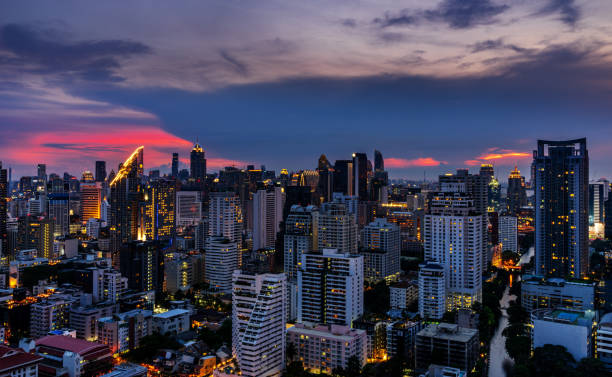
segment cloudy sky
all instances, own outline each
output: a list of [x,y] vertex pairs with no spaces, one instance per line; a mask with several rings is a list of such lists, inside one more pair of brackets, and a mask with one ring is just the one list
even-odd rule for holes
[[321,152],[331,160],[348,158],[351,152],[381,150],[392,177],[418,178],[486,162],[494,163],[503,178],[516,162],[526,174],[537,139],[588,138],[592,177],[612,176],[612,124],[612,2],[605,0],[542,0],[286,1],[86,1],[6,1],[0,7],[0,159],[18,175],[35,173],[35,163],[46,162],[49,171],[78,173],[93,169],[93,160],[108,160],[109,170],[139,145],[145,145],[145,168],[168,168],[171,152],[179,151],[182,163],[188,162],[188,153],[196,138],[204,147],[212,171],[228,165],[264,164],[269,169],[313,169]]

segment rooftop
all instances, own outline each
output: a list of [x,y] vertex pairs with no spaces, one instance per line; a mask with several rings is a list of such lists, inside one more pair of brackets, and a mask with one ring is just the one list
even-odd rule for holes
[[311,326],[303,324],[298,323],[286,330],[289,332],[293,332],[307,335],[312,336],[333,337],[337,338],[341,338],[345,340],[350,340],[364,331],[365,330],[352,329],[348,326],[336,325],[321,325]]
[[43,359],[41,356],[36,355],[25,352],[19,349],[15,349],[4,345],[0,345],[0,373],[5,374],[3,373],[7,371],[20,366],[29,364],[37,362]]
[[428,326],[417,334],[417,336],[451,340],[461,342],[467,342],[473,338],[473,337],[478,335],[478,330],[474,329],[459,327],[457,324],[441,323],[439,324],[432,324]]
[[183,315],[191,313],[188,311],[190,310],[180,309],[174,309],[162,313],[154,314],[153,317],[156,318],[169,319],[174,317]]
[[55,335],[50,335],[36,340],[36,346],[42,346],[59,349],[66,351],[70,351],[81,355],[99,349],[100,347],[107,348],[106,345],[99,343],[91,342],[81,339],[73,338],[69,336]]
[[590,328],[595,320],[596,313],[592,310],[587,310],[583,311],[579,310],[563,309],[547,310],[549,309],[535,310],[533,314],[537,319],[542,320],[588,327]]

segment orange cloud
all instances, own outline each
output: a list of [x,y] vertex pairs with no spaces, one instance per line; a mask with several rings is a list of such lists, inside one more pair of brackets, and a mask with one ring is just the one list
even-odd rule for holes
[[440,161],[430,157],[424,157],[420,158],[413,159],[393,158],[385,158],[385,166],[388,168],[399,168],[422,167],[429,167],[438,166],[442,164],[446,164],[446,161]]
[[494,161],[502,165],[508,163],[514,163],[520,159],[530,158],[533,154],[526,152],[520,152],[512,150],[500,149],[496,147],[492,147],[487,149],[487,153],[481,155],[469,160],[464,161],[465,164],[469,166],[476,166],[486,162],[492,162]]

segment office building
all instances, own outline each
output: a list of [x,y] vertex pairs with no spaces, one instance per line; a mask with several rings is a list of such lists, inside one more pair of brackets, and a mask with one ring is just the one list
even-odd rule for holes
[[107,176],[106,169],[106,162],[104,161],[96,161],[95,164],[95,181],[98,182],[103,182],[105,181]]
[[598,359],[603,362],[605,366],[608,371],[612,372],[612,313],[608,313],[603,316],[600,321],[598,325],[597,334],[597,338],[596,351]]
[[2,169],[2,163],[0,160],[0,256],[3,258],[8,255],[8,242],[7,219],[7,201],[9,189],[9,184],[7,174],[7,169]]
[[90,183],[81,183],[80,188],[80,220],[82,224],[87,224],[90,219],[101,219],[102,188],[99,182],[92,182]]
[[418,299],[419,315],[423,318],[441,319],[446,311],[446,285],[445,270],[443,266],[430,262],[419,265],[418,286]]
[[259,190],[253,194],[253,250],[265,248],[271,248],[275,247],[277,234],[280,229],[280,224],[283,219],[283,208],[285,199],[284,188],[275,186],[267,189]]
[[455,324],[441,323],[439,324],[431,324],[419,332],[416,337],[416,366],[417,370],[422,370],[427,369],[434,360],[439,364],[456,368],[466,371],[471,371],[479,357],[479,337],[478,330],[474,329],[462,328]]
[[357,253],[357,226],[355,216],[349,212],[347,206],[343,204],[335,201],[323,203],[319,212],[318,244],[319,248],[330,248],[336,249],[341,253]]
[[400,320],[393,322],[387,324],[386,331],[386,344],[387,358],[400,357],[408,360],[410,365],[413,365],[415,357],[414,351],[416,343],[416,335],[425,327],[422,321],[413,322],[413,321]]
[[470,308],[474,302],[482,300],[482,259],[483,246],[486,242],[482,228],[484,215],[475,209],[472,197],[460,191],[458,192],[444,192],[435,194],[430,201],[429,211],[424,220],[424,246],[425,260],[439,264],[445,268],[446,288],[446,300],[447,310],[453,310],[457,308]]
[[99,318],[97,321],[97,341],[108,346],[113,354],[123,353],[139,347],[140,341],[144,336],[148,336],[153,333],[152,312],[147,310],[137,309],[126,312],[115,314],[111,316]]
[[314,250],[318,250],[318,235],[319,213],[317,208],[313,206],[304,207],[299,205],[293,205],[285,222],[285,228],[283,240],[284,242],[284,272],[287,274],[288,280],[293,281],[297,280],[297,270],[303,254]]
[[222,236],[241,245],[242,240],[243,220],[239,196],[232,192],[211,192],[210,196],[208,220],[209,236]]
[[236,243],[231,241],[227,238],[223,237],[212,236],[206,241],[205,254],[205,279],[209,284],[211,289],[228,294],[232,292],[232,275],[234,271],[240,267],[240,255]]
[[152,326],[153,324],[153,333],[176,335],[191,330],[190,321],[190,314],[189,310],[181,309],[173,309],[162,313],[157,313],[153,315]]
[[163,286],[164,270],[163,266],[164,258],[164,247],[166,246],[159,241],[133,241],[124,245],[120,251],[120,267],[121,275],[128,279],[128,288],[140,291],[149,291],[154,290],[161,293]]
[[532,336],[532,349],[548,344],[564,346],[570,354],[577,360],[588,357],[593,357],[594,339],[597,327],[597,321],[596,312],[589,310],[584,311],[571,309],[541,309],[531,312]]
[[173,178],[177,178],[178,177],[179,165],[179,155],[178,153],[174,153],[172,154],[171,169],[171,175]]
[[603,224],[605,219],[604,212],[605,214],[605,203],[608,198],[608,194],[610,189],[610,185],[608,181],[604,180],[600,180],[598,181],[589,183],[589,225],[599,224]]
[[204,183],[206,178],[206,162],[205,153],[201,146],[197,142],[193,148],[190,155],[190,177],[194,179],[195,181],[200,183]]
[[284,368],[286,345],[286,337],[285,326],[287,319],[286,292],[286,276],[282,274],[250,274],[236,270],[233,274],[232,309],[232,351],[243,376],[264,377],[280,375]]
[[535,179],[535,260],[536,274],[541,275],[549,274],[554,276],[582,278],[588,274],[588,185],[589,173],[588,152],[586,146],[586,138],[566,141],[550,141],[538,140],[538,149],[534,151]]
[[551,309],[558,308],[564,308],[582,310],[595,310],[595,283],[569,281],[559,278],[552,278],[546,279],[540,276],[536,276],[524,275],[521,286],[521,305],[528,311],[545,308]]
[[142,191],[143,159],[143,151],[144,147],[138,147],[121,166],[119,170],[110,183],[110,223],[111,251],[113,254],[113,266],[117,269],[119,258],[118,253],[122,245],[132,241],[138,239],[138,229],[139,203],[141,199]]
[[409,308],[414,303],[418,302],[418,284],[406,281],[404,281],[394,284],[389,287],[390,295],[390,308],[397,310],[405,310]]
[[175,219],[176,210],[175,206],[176,194],[176,182],[171,179],[160,178],[153,181],[144,187],[144,199],[140,204],[140,211],[139,240],[169,240],[174,238],[176,234]]
[[516,165],[514,169],[510,174],[508,178],[507,199],[507,209],[510,215],[517,215],[522,207],[527,205],[526,187],[525,179],[521,174]]
[[506,251],[508,250],[517,253],[519,252],[518,239],[518,228],[517,217],[513,216],[502,215],[498,219],[498,223],[499,241],[502,246],[502,251]]
[[363,367],[367,361],[367,345],[368,341],[366,331],[339,325],[310,325],[299,323],[287,329],[287,342],[293,344],[297,350],[296,359],[301,361],[305,369],[312,373],[324,373],[331,374],[336,368],[346,368],[351,357],[356,357],[359,362],[359,366]]
[[50,193],[48,197],[48,217],[53,220],[54,228],[54,236],[61,236],[69,234],[70,219],[69,202],[69,193]]
[[178,191],[176,194],[176,227],[195,226],[202,220],[202,212],[201,191]]
[[333,186],[333,192],[351,196],[354,195],[354,186],[353,179],[354,173],[352,160],[337,160],[334,165]]
[[398,279],[400,272],[400,232],[398,226],[392,223],[387,222],[385,218],[378,218],[363,228],[361,232],[361,247],[363,248],[360,253],[364,256],[364,270],[365,278],[374,281],[385,280],[390,282]]
[[364,280],[363,273],[363,257],[359,255],[342,253],[335,249],[325,249],[321,252],[315,252],[303,254],[300,268],[298,270],[298,322],[302,322],[351,325],[352,321],[360,317],[363,313],[363,284]]

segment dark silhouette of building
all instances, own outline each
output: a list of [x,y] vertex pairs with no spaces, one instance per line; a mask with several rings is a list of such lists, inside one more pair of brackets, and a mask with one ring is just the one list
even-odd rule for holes
[[513,215],[518,214],[520,208],[527,205],[526,189],[525,184],[525,178],[521,175],[516,165],[514,169],[510,174],[508,178],[507,201],[507,208],[509,213]]
[[172,177],[178,177],[179,159],[179,155],[178,153],[174,153],[172,154],[171,173]]
[[369,201],[368,192],[368,161],[366,153],[353,153],[353,195],[358,196],[360,201]]
[[2,163],[0,160],[0,250],[3,256],[7,254],[8,250],[8,244],[7,221],[7,207],[8,187],[7,170],[2,168]]
[[337,192],[342,193],[346,195],[353,195],[353,160],[336,160],[334,167],[334,176],[333,181],[334,187],[333,192]]
[[168,243],[163,241],[133,241],[122,245],[120,252],[120,271],[122,276],[128,278],[128,288],[139,291],[152,291],[161,292],[163,288],[164,274],[164,251],[168,247]]
[[201,146],[197,142],[191,152],[190,157],[191,178],[201,183],[205,182],[206,172],[206,162],[205,153]]
[[96,182],[103,182],[106,178],[107,174],[106,173],[106,162],[104,161],[96,161],[95,164],[95,178]]
[[535,178],[535,265],[536,274],[580,278],[588,275],[588,184],[589,170],[586,138],[566,141],[554,141],[538,140],[537,148],[534,152]]
[[374,154],[374,168],[375,172],[381,172],[385,170],[384,167],[384,160],[381,152],[375,149]]
[[317,171],[319,175],[318,189],[317,189],[319,198],[318,202],[324,202],[331,201],[334,188],[333,184],[334,182],[334,170],[325,155],[321,155],[318,161]]

